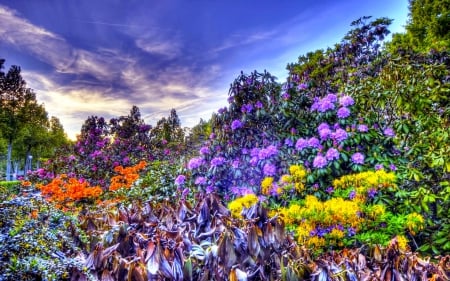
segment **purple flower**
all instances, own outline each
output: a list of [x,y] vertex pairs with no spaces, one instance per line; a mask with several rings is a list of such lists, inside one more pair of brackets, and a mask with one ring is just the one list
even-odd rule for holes
[[357,130],[360,132],[368,132],[368,126],[364,124],[360,124],[359,126],[358,124]]
[[216,136],[215,133],[211,133],[209,137],[211,139],[215,139]]
[[326,166],[327,164],[327,159],[321,155],[318,155],[314,158],[313,163],[313,167],[318,168],[322,168]]
[[194,158],[190,159],[190,161],[189,161],[187,166],[189,170],[195,169],[199,167],[203,164],[204,161],[203,158],[199,157]]
[[395,137],[395,133],[393,129],[389,127],[385,129],[384,130],[383,132],[386,137]]
[[256,166],[258,163],[258,157],[254,156],[256,157],[252,157],[249,162],[251,166]]
[[251,104],[244,104],[243,106],[242,104],[241,111],[243,113],[250,113],[253,109],[253,105]]
[[348,135],[346,131],[340,128],[339,128],[333,133],[332,134],[332,138],[337,141],[340,142],[341,142],[347,139]]
[[210,185],[209,186],[208,185],[206,189],[206,193],[208,193],[208,194],[213,192],[215,188],[213,187],[215,186]]
[[278,149],[273,145],[271,145],[266,148],[261,149],[258,154],[259,159],[262,160],[266,159],[277,154],[278,153]]
[[212,167],[217,167],[223,165],[225,162],[225,158],[223,157],[216,157],[212,159],[210,163]]
[[319,132],[320,131],[324,129],[330,129],[330,128],[329,124],[325,123],[321,123],[317,128]]
[[376,164],[375,166],[375,170],[382,170],[384,168],[383,164]]
[[329,186],[326,190],[326,191],[328,194],[332,194],[334,191],[334,190],[333,186]]
[[326,140],[331,135],[332,131],[328,128],[321,128],[323,129],[319,129],[319,135],[322,140]]
[[235,159],[232,163],[232,167],[234,168],[238,168],[240,163],[239,159]]
[[311,137],[308,141],[308,146],[315,148],[319,148],[320,146],[320,142],[317,138],[313,137]]
[[243,125],[241,121],[239,120],[234,120],[231,125],[232,130],[235,130],[241,128]]
[[226,112],[227,111],[227,107],[223,107],[225,108],[220,108],[218,111],[219,114],[222,114]]
[[329,93],[325,98],[326,99],[330,101],[332,103],[333,103],[337,102],[337,98],[336,94]]
[[321,100],[319,105],[318,107],[318,111],[323,113],[329,110],[333,110],[335,107],[332,101],[331,101],[327,99],[322,99],[324,100]]
[[349,234],[346,234],[350,237],[355,235],[356,233],[356,232],[355,228],[352,227],[348,227],[347,229],[347,233]]
[[175,180],[175,184],[179,186],[183,185],[185,181],[186,177],[183,175],[178,175],[176,179]]
[[288,138],[286,138],[284,142],[284,144],[288,147],[292,147],[294,144],[292,140]]
[[288,92],[284,92],[282,95],[282,97],[284,100],[288,100],[290,97],[290,96]]
[[377,193],[377,190],[375,188],[371,188],[367,191],[369,192],[367,193],[369,198],[373,199]]
[[341,119],[344,119],[350,116],[350,110],[346,107],[342,107],[338,109],[337,113],[337,117]]
[[353,98],[347,95],[345,95],[339,98],[339,104],[344,107],[351,106],[355,103],[354,102]]
[[340,154],[338,150],[334,148],[329,148],[327,152],[326,153],[326,159],[330,161],[332,160],[336,160],[338,159]]
[[265,164],[263,168],[263,172],[265,176],[274,176],[276,173],[276,166],[272,164],[266,163],[268,164]]
[[258,157],[259,153],[259,148],[253,148],[250,153],[250,156],[254,157]]
[[349,199],[352,200],[355,198],[356,194],[355,190],[352,190],[349,195]]
[[206,178],[204,177],[197,177],[195,181],[195,184],[198,185],[202,185],[206,183]]
[[297,150],[301,151],[302,150],[308,146],[308,141],[306,139],[302,138],[298,139],[295,146]]
[[255,106],[257,109],[261,109],[263,106],[263,105],[261,101],[257,101],[255,104]]
[[297,132],[296,128],[291,128],[290,131],[291,134],[293,135],[297,134]]
[[182,197],[183,199],[189,194],[190,190],[188,188],[184,188],[186,189],[183,189],[182,193]]
[[210,153],[210,151],[208,147],[204,146],[205,147],[201,147],[199,152],[201,153],[199,154],[206,155]]
[[397,168],[394,164],[390,164],[389,168],[390,168],[391,171],[396,171],[397,169]]
[[297,86],[297,90],[303,90],[307,89],[307,85],[303,83],[302,83]]
[[351,158],[353,163],[358,164],[364,164],[364,160],[365,158],[363,154],[358,152],[356,153],[354,153]]

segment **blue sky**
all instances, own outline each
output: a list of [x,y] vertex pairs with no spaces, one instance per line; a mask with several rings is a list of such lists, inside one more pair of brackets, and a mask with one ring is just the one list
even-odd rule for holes
[[49,114],[59,118],[69,136],[73,138],[80,130],[82,124],[88,116],[95,115],[110,118],[128,114],[133,104],[137,105],[147,123],[154,124],[162,117],[168,115],[171,108],[176,109],[183,126],[193,127],[201,118],[207,119],[219,108],[225,106],[229,85],[241,71],[247,73],[266,70],[278,77],[281,83],[287,77],[286,64],[297,61],[298,56],[317,49],[322,49],[340,42],[350,28],[350,23],[361,16],[384,17],[395,19],[390,28],[392,32],[403,32],[408,13],[408,0],[351,0],[347,1],[311,0],[159,0],[140,1],[98,0],[42,0],[38,1],[20,0],[8,1],[0,0],[0,58],[6,59],[6,68],[14,64],[22,67],[22,73],[29,87],[35,90],[38,100],[44,104]]

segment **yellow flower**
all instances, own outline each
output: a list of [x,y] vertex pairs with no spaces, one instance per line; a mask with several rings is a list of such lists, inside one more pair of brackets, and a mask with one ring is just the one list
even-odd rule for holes
[[408,248],[408,240],[405,236],[401,235],[397,235],[396,238],[398,245],[399,249],[403,251],[406,251]]
[[280,179],[280,182],[283,183],[289,183],[293,180],[292,179],[290,175],[282,175]]
[[414,236],[416,231],[423,229],[424,225],[424,218],[419,214],[415,212],[412,213],[407,215],[406,218],[406,226],[410,232],[411,232]]
[[262,188],[261,192],[266,195],[269,194],[271,188],[273,183],[274,179],[273,177],[265,177],[261,183],[261,188]]
[[248,208],[258,202],[258,197],[254,194],[248,194],[236,199],[232,201],[228,204],[228,207],[233,217],[237,218],[241,216],[241,213],[244,208]]
[[329,237],[333,239],[342,239],[344,236],[344,232],[336,228],[333,228],[331,232],[329,233]]

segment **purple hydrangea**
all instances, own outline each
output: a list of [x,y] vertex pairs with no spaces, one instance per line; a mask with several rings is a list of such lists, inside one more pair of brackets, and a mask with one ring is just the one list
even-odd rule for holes
[[175,184],[179,186],[183,185],[185,181],[186,177],[183,175],[178,175],[176,179],[175,180]]
[[255,104],[255,106],[257,109],[261,109],[263,106],[263,105],[261,101],[257,101]]
[[329,110],[333,110],[335,108],[334,103],[327,99],[322,99],[320,103],[318,109],[318,111],[323,113]]
[[259,153],[259,148],[253,148],[250,153],[250,156],[253,157],[258,157]]
[[351,158],[353,163],[358,164],[364,164],[364,160],[365,158],[363,154],[358,152],[357,152],[353,154]]
[[337,141],[340,142],[341,142],[347,139],[348,137],[348,135],[346,131],[340,128],[339,128],[332,134],[332,138]]
[[225,162],[225,158],[223,157],[216,157],[212,159],[210,163],[212,167],[217,167],[223,165]]
[[259,159],[262,160],[266,159],[272,156],[277,155],[278,151],[278,150],[275,145],[271,145],[266,148],[261,149],[258,154]]
[[195,181],[195,184],[198,185],[202,185],[206,183],[206,179],[207,178],[203,177],[199,176],[201,177],[197,177]]
[[204,146],[202,147],[201,147],[199,152],[201,153],[199,154],[206,155],[210,153],[210,152],[209,148],[205,146]]
[[325,156],[327,160],[332,161],[332,160],[336,160],[338,159],[340,154],[338,150],[334,148],[329,148],[327,152],[326,151],[326,156]]
[[353,98],[347,95],[345,95],[339,98],[339,104],[344,107],[351,106],[355,103],[354,102]]
[[265,176],[274,176],[276,173],[276,166],[272,164],[268,163],[266,164],[265,164],[263,168],[263,172]]
[[195,169],[201,166],[204,162],[203,158],[199,157],[195,157],[195,158],[190,159],[190,161],[189,161],[187,166],[189,170]]
[[315,138],[316,137],[311,137],[308,141],[308,146],[315,148],[319,148],[320,147],[320,143],[319,139]]
[[319,129],[319,135],[322,140],[324,140],[328,139],[331,135],[332,131],[328,128],[322,128],[324,129]]
[[336,103],[337,101],[337,95],[332,93],[330,93],[324,98],[330,101],[332,103]]
[[243,125],[241,121],[239,120],[234,120],[231,125],[231,129],[234,130],[241,128]]
[[307,147],[308,147],[308,141],[305,139],[303,138],[299,138],[301,139],[298,139],[295,146],[297,150],[301,151],[302,150]]
[[393,129],[389,127],[387,127],[383,132],[386,137],[395,137],[395,133]]
[[367,125],[363,124],[359,124],[361,125],[358,125],[357,130],[360,132],[368,132],[368,130],[369,130]]
[[313,167],[318,168],[322,168],[326,166],[327,164],[327,160],[324,156],[320,155],[318,155],[314,158],[313,163]]
[[337,113],[337,117],[341,119],[344,119],[350,116],[350,110],[346,107],[342,107],[338,109]]

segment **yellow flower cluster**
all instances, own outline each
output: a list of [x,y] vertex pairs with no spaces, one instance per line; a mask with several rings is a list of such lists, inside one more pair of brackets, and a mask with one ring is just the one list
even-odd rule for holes
[[424,228],[424,220],[423,216],[415,212],[414,213],[408,214],[406,217],[406,226],[411,233],[411,234],[415,235],[416,231],[420,230]]
[[386,208],[384,205],[378,204],[374,204],[376,205],[369,206],[366,211],[367,214],[370,219],[375,219],[385,214],[386,210]]
[[269,194],[271,189],[272,189],[274,178],[272,177],[266,177],[262,180],[261,185],[261,193],[265,195],[267,195]]
[[258,202],[258,197],[254,194],[248,194],[231,201],[228,205],[228,209],[230,210],[233,217],[238,218],[241,216],[241,213],[244,208],[248,208],[252,206]]
[[[345,200],[341,198],[335,198],[322,202],[315,196],[307,195],[302,205],[297,204],[293,204],[286,208],[280,208],[277,210],[280,217],[286,225],[295,225],[296,229],[295,233],[299,243],[312,247],[318,247],[325,244],[326,240],[322,238],[309,235],[318,225],[323,228],[330,227],[337,225],[342,225],[346,227],[353,227],[356,231],[362,222],[362,218],[359,217],[360,208],[357,202],[350,200]],[[338,242],[338,240],[344,237],[345,233],[341,230],[334,228],[329,234],[329,238],[334,239]]]
[[373,189],[378,190],[382,188],[390,188],[395,189],[397,188],[396,181],[396,177],[394,173],[390,172],[380,169],[381,170],[363,172],[355,174],[347,175],[341,177],[333,181],[333,187],[336,189],[346,189],[351,188],[356,190],[356,200],[359,200],[363,202],[367,199],[367,194],[369,190]]
[[290,182],[293,182],[296,190],[297,192],[301,192],[304,190],[305,186],[304,184],[306,176],[306,171],[303,166],[297,165],[291,165],[289,169],[290,177]]
[[398,235],[394,238],[396,238],[398,245],[399,249],[403,251],[409,250],[408,249],[408,239],[403,235]]

